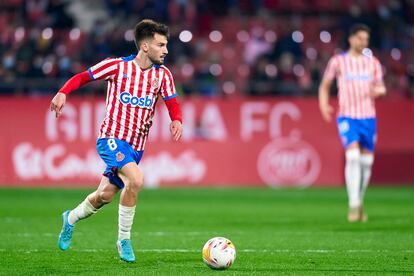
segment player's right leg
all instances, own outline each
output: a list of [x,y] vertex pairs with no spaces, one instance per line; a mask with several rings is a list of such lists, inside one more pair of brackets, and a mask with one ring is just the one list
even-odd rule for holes
[[364,222],[368,221],[368,215],[365,213],[364,208],[364,196],[370,180],[372,168],[374,161],[374,155],[372,151],[362,148],[361,155],[361,174],[360,195],[361,205],[360,216],[360,220]]
[[71,243],[76,221],[84,219],[96,213],[102,206],[111,202],[114,196],[118,191],[120,189],[110,183],[107,177],[103,176],[100,183],[98,189],[86,197],[77,207],[72,210],[68,210],[63,213],[62,216],[63,223],[58,242],[59,248],[64,251],[68,249]]
[[341,138],[342,143],[345,149],[345,171],[344,169],[348,199],[349,210],[348,215],[348,222],[355,222],[359,220],[360,216],[361,203],[360,194],[361,166],[360,160],[361,156],[358,132],[355,123],[353,119],[341,117],[337,119],[339,133]]
[[360,190],[361,168],[360,161],[361,155],[359,146],[359,142],[354,142],[347,148],[345,154],[346,158],[345,173],[346,184],[347,188],[349,209],[348,216],[348,222],[357,222],[360,218],[361,207]]

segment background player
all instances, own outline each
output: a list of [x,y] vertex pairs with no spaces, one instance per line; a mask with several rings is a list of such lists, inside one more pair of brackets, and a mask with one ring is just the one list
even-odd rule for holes
[[329,92],[333,79],[337,77],[339,105],[337,121],[340,137],[346,152],[345,176],[349,202],[348,220],[352,222],[360,220],[365,222],[368,218],[363,209],[363,202],[364,194],[369,182],[374,158],[373,154],[376,141],[376,119],[374,99],[385,94],[386,90],[383,81],[383,75],[380,62],[372,55],[371,51],[367,49],[369,41],[370,30],[368,26],[361,24],[356,24],[350,30],[349,40],[350,47],[348,51],[342,54],[333,56],[329,61],[322,81],[319,88],[319,100],[320,110],[324,119],[330,123],[332,117],[333,109],[329,102]]
[[173,78],[171,73],[163,64],[165,57],[168,53],[167,42],[169,35],[168,26],[149,20],[143,20],[135,26],[135,38],[138,54],[122,58],[109,58],[93,66],[86,71],[74,76],[61,88],[51,102],[51,110],[56,112],[56,117],[60,116],[65,103],[67,94],[90,81],[103,79],[108,81],[106,104],[106,116],[101,126],[96,145],[99,154],[107,166],[100,183],[99,187],[74,209],[63,213],[63,226],[59,238],[59,248],[66,251],[70,245],[75,224],[79,220],[86,218],[95,213],[105,204],[110,203],[117,192],[122,189],[119,207],[119,229],[117,245],[121,259],[130,263],[136,260],[131,246],[130,233],[134,217],[137,195],[143,184],[143,174],[137,166],[143,154],[157,100],[160,93],[166,104],[171,118],[170,130],[174,141],[178,141],[182,133],[182,117],[180,108],[176,99],[176,92]]

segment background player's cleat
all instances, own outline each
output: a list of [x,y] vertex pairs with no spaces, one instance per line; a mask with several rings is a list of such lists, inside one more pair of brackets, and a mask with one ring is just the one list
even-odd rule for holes
[[58,244],[60,249],[64,251],[68,249],[70,245],[72,239],[72,235],[74,230],[74,225],[69,224],[68,219],[68,215],[69,217],[70,210],[66,210],[62,215],[63,223],[62,229],[59,236]]
[[117,241],[117,246],[120,257],[120,259],[126,262],[135,262],[135,258],[130,239],[125,239],[123,240]]
[[368,216],[364,211],[362,207],[360,209],[360,215],[359,220],[363,222],[367,222],[368,220]]
[[350,208],[348,214],[348,221],[352,223],[355,222],[359,221],[360,219],[360,207],[353,207],[355,208]]

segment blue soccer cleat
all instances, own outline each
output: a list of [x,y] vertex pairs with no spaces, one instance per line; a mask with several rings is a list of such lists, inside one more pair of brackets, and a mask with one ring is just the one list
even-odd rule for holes
[[117,241],[117,246],[120,257],[120,259],[126,262],[135,262],[135,258],[130,239],[125,239],[123,240]]
[[70,224],[69,225],[68,218],[70,210],[67,211],[65,211],[62,215],[63,223],[62,230],[60,233],[58,243],[60,249],[64,251],[68,249],[71,243],[72,237],[72,236],[75,226]]

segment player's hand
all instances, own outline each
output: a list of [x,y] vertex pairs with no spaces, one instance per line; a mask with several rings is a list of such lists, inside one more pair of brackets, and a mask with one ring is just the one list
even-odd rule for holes
[[386,89],[384,85],[382,84],[376,84],[378,85],[374,85],[372,89],[370,94],[371,98],[375,99],[379,97],[385,96],[386,92]]
[[57,118],[62,114],[64,105],[65,105],[66,100],[66,96],[64,93],[58,92],[54,97],[51,102],[50,109],[53,112],[55,112],[56,119]]
[[332,121],[332,117],[333,115],[334,109],[331,105],[327,104],[324,104],[320,105],[320,110],[323,118],[326,122],[330,122]]
[[175,120],[171,122],[170,126],[170,130],[172,137],[174,141],[178,141],[181,138],[183,129],[182,126],[181,122],[177,120]]

